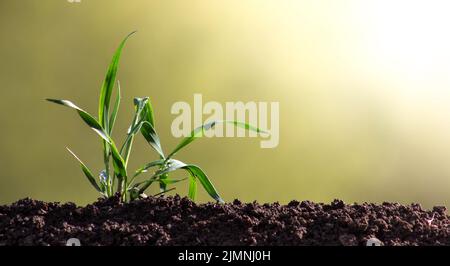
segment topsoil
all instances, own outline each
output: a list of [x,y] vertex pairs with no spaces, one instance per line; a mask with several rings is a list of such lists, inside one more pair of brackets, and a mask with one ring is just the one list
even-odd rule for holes
[[417,204],[406,206],[395,203],[346,205],[343,201],[336,200],[329,204],[319,204],[307,201],[299,202],[293,201],[286,205],[274,204],[242,203],[236,199],[233,203],[221,204],[212,203],[204,204],[196,204],[186,198],[176,197],[153,197],[124,204],[119,202],[118,198],[102,199],[85,207],[78,207],[72,203],[60,204],[24,199],[7,206],[0,206],[0,245],[66,245],[66,241],[71,238],[78,238],[82,245],[223,245],[366,245],[369,239],[376,238],[384,245],[450,245],[450,220],[444,207],[434,207],[431,211],[424,210]]

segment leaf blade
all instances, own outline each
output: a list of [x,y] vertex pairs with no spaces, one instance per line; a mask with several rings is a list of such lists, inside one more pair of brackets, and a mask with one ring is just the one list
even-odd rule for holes
[[189,184],[188,197],[193,201],[195,201],[197,192],[197,181],[195,177],[191,176],[189,178]]
[[217,201],[221,203],[224,203],[223,199],[220,196],[216,189],[207,176],[201,168],[195,165],[190,164],[182,168],[185,169],[190,173],[193,178],[198,179],[203,187],[209,195]]
[[109,129],[108,122],[108,115],[110,103],[112,92],[116,78],[118,68],[121,54],[124,46],[129,37],[133,35],[135,31],[126,36],[122,41],[116,51],[108,67],[107,73],[102,85],[100,94],[99,99],[99,121],[102,126]]
[[165,157],[164,153],[161,146],[159,137],[152,125],[148,121],[144,121],[143,120],[141,130],[140,128],[141,133],[146,140],[155,150],[160,156],[160,157],[164,159]]
[[66,100],[50,99],[45,99],[50,102],[51,102],[71,108],[76,110],[84,122],[101,137],[110,144],[110,139],[108,135],[98,121],[91,115],[70,101]]
[[117,85],[117,92],[116,99],[109,121],[109,132],[110,136],[112,134],[115,123],[117,116],[121,100],[121,90],[120,83],[118,80]]
[[83,172],[88,180],[91,184],[98,192],[102,193],[105,192],[101,190],[96,181],[94,176],[87,166],[81,161],[77,155],[68,148],[66,148],[69,152],[79,163],[81,167]]
[[167,159],[168,159],[175,155],[178,151],[182,149],[188,145],[196,139],[204,135],[204,131],[214,128],[215,125],[219,123],[227,124],[231,124],[237,127],[240,127],[250,131],[254,131],[258,133],[262,133],[267,134],[269,133],[267,132],[249,124],[243,122],[226,120],[221,120],[219,121],[212,121],[208,123],[204,124],[199,127],[196,128],[192,131],[191,132],[190,136],[184,138],[167,157]]
[[[168,167],[162,170],[157,172],[154,177],[161,176],[180,169],[184,169],[189,173],[192,178],[198,179],[203,187],[210,196],[218,202],[222,203],[224,202],[215,187],[201,168],[195,165],[191,164],[186,164],[178,160],[171,159],[167,162],[169,163]],[[192,189],[194,189],[194,185],[190,183],[190,188],[192,185]],[[144,193],[144,189],[139,192]],[[195,195],[195,193],[194,192],[191,194]],[[196,190],[196,184],[195,187]]]
[[152,105],[150,101],[150,99],[149,98],[145,105],[142,113],[142,117],[143,121],[147,121],[151,124],[154,129],[155,127],[154,113]]

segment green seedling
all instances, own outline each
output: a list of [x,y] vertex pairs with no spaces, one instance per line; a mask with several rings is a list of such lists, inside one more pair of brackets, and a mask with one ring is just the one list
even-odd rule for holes
[[[105,197],[111,197],[118,193],[122,201],[134,200],[142,197],[146,197],[145,192],[153,183],[159,184],[161,195],[172,190],[168,186],[188,179],[189,183],[188,197],[195,201],[197,190],[197,182],[199,182],[210,196],[218,202],[223,202],[216,189],[202,169],[196,165],[184,163],[172,158],[175,154],[195,140],[203,135],[205,131],[209,130],[219,123],[231,124],[235,126],[260,133],[267,133],[258,128],[238,121],[214,121],[203,125],[193,130],[189,136],[185,138],[166,156],[162,149],[159,137],[155,130],[154,112],[149,98],[134,98],[135,113],[123,143],[119,148],[113,139],[112,135],[119,108],[121,97],[120,84],[116,79],[121,53],[126,42],[133,32],[123,40],[116,51],[108,68],[105,80],[102,85],[99,100],[98,119],[69,101],[65,100],[47,99],[48,101],[74,109],[88,126],[101,137],[103,150],[104,168],[96,178],[92,171],[69,148],[68,150],[79,163],[84,174],[95,189]],[[143,136],[148,143],[159,155],[159,159],[148,163],[130,175],[126,172],[134,139],[139,134]],[[188,173],[188,177],[184,179],[172,179],[168,175],[177,170],[183,170]],[[146,174],[153,168],[153,172],[144,181],[136,182],[138,176]],[[114,88],[117,88],[114,102],[111,106]]]

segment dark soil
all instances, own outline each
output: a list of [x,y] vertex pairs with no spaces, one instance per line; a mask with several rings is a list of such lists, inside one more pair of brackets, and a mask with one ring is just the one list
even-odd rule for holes
[[60,204],[24,199],[7,206],[0,206],[0,245],[65,245],[68,238],[79,238],[82,245],[366,245],[368,239],[377,238],[385,245],[450,245],[450,217],[446,215],[446,207],[435,207],[430,211],[423,210],[419,205],[404,206],[395,203],[347,205],[337,199],[330,204],[318,204],[306,201],[302,202],[293,201],[286,205],[275,204],[242,203],[237,200],[228,204],[196,204],[187,199],[176,196],[149,198],[126,204],[120,203],[116,198],[101,200],[85,207],[78,207],[72,203]]

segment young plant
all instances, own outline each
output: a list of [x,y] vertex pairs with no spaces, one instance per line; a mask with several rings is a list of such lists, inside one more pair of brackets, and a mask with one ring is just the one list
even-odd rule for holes
[[[67,100],[47,99],[48,101],[74,109],[88,126],[99,135],[102,141],[104,168],[96,178],[90,169],[69,149],[68,150],[79,163],[84,174],[95,189],[105,197],[111,197],[118,193],[122,201],[134,200],[146,196],[144,192],[154,183],[159,184],[161,192],[157,194],[163,194],[174,189],[168,189],[168,186],[184,180],[189,179],[189,198],[195,200],[197,189],[197,181],[201,184],[208,194],[218,202],[223,202],[216,189],[202,169],[196,165],[184,163],[172,158],[176,153],[219,123],[231,124],[235,126],[260,133],[265,132],[248,124],[236,121],[214,121],[203,125],[193,130],[190,136],[185,138],[166,156],[162,149],[159,137],[155,130],[154,112],[149,98],[134,98],[135,113],[123,143],[119,149],[112,137],[114,127],[118,112],[121,99],[120,83],[116,79],[119,62],[122,50],[127,40],[135,32],[132,32],[123,40],[116,51],[108,68],[105,79],[101,88],[99,100],[98,118],[96,118],[73,103]],[[129,176],[127,168],[134,139],[138,134],[142,135],[159,156],[159,159],[148,163]],[[169,174],[179,169],[184,170],[189,174],[188,178],[182,179],[170,179]],[[140,182],[135,182],[138,176],[147,172],[152,168],[156,169],[149,177]],[[111,105],[115,83],[117,89],[114,104]]]

